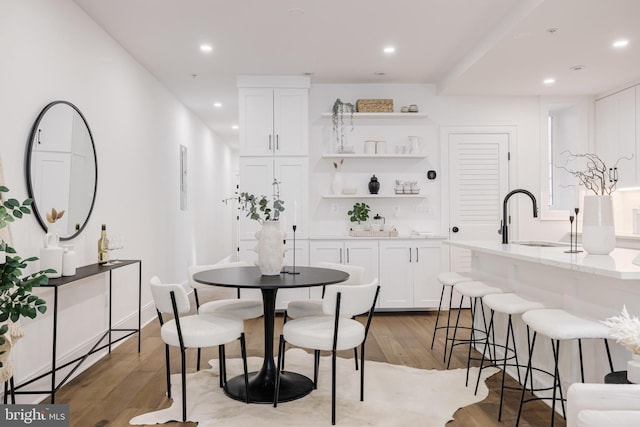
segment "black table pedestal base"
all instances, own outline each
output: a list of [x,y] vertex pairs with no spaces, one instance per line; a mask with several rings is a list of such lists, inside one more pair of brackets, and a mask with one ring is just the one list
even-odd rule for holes
[[[305,396],[313,390],[313,381],[309,378],[303,375],[291,372],[283,371],[281,375],[279,398],[278,402],[285,402],[295,400]],[[275,384],[271,381],[258,381],[258,372],[251,372],[249,375],[249,403],[261,403],[272,404],[275,393]],[[224,390],[226,395],[236,400],[245,402],[245,396],[244,375],[239,375],[227,381]]]

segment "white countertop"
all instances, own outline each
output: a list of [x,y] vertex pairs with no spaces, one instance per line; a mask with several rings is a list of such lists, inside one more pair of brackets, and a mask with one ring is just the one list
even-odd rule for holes
[[445,241],[446,244],[478,252],[492,254],[520,260],[554,266],[561,268],[626,280],[640,280],[640,266],[633,263],[634,259],[640,255],[640,250],[616,248],[608,255],[590,255],[585,252],[575,253],[565,253],[569,246],[549,247],[540,247],[520,245],[513,243],[505,244],[495,241]]

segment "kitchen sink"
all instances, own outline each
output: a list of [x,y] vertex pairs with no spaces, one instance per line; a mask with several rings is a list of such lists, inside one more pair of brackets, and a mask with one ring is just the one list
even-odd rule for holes
[[543,241],[513,241],[512,244],[514,244],[535,247],[564,247],[569,246],[569,245],[563,242]]

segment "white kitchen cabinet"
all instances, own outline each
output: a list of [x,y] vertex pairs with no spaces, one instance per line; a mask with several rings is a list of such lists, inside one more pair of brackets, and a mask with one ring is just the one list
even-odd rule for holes
[[437,276],[442,269],[441,245],[440,241],[432,241],[412,239],[406,240],[396,240],[380,241],[379,245],[380,257],[380,281],[381,289],[379,299],[380,308],[432,308],[438,305],[440,293],[440,286],[437,280]]
[[[282,289],[278,290],[276,300],[276,309],[281,310],[285,309],[289,301],[309,298],[311,288],[295,288],[291,289]],[[257,254],[254,249],[257,245],[257,240],[241,240],[239,243],[239,259],[248,262],[253,265],[257,263]],[[296,266],[309,266],[309,244],[308,240],[300,240],[296,239],[295,249],[296,257],[295,255]],[[293,239],[288,236],[285,247],[285,260],[283,269],[291,272],[293,264]],[[241,298],[262,299],[261,292],[257,290],[241,289]]]
[[630,160],[622,159],[617,166],[617,170],[612,172],[618,176],[618,188],[636,186],[638,182],[636,175],[638,170],[636,166],[637,160],[636,127],[636,86],[595,101],[595,142],[596,152],[602,159],[608,167],[612,168],[618,159],[622,157],[630,158]]
[[239,124],[240,156],[279,155],[308,155],[308,89],[304,88],[239,88]]
[[[378,276],[378,240],[311,240],[309,246],[309,259],[310,265],[320,262],[329,262],[362,266],[365,270],[364,281],[369,282]],[[320,298],[321,290],[315,289],[311,289],[311,294],[312,298]]]
[[[284,201],[284,210],[280,217],[281,224],[288,237],[292,239],[292,227],[296,222],[296,239],[304,239],[308,237],[308,217],[307,213],[308,199],[308,157],[240,157],[240,192],[247,192],[257,196],[264,195],[271,198],[274,193],[274,178],[278,183],[280,199]],[[256,231],[261,227],[259,223],[246,217],[246,212],[241,211],[239,225],[240,239],[254,239]]]

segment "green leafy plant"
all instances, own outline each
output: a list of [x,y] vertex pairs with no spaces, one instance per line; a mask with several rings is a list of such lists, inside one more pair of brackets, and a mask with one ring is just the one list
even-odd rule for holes
[[279,198],[279,183],[276,179],[273,182],[274,189],[274,193],[271,199],[264,195],[259,196],[246,192],[236,193],[235,197],[223,200],[226,203],[233,200],[238,202],[239,209],[247,212],[246,217],[257,221],[261,224],[265,221],[278,221],[280,213],[284,211],[284,201]]
[[350,222],[356,222],[359,224],[369,219],[370,207],[366,203],[362,203],[356,202],[351,210],[346,213],[350,216]]
[[[31,293],[34,288],[48,283],[47,273],[54,273],[55,270],[50,269],[31,274],[23,277],[23,271],[29,263],[38,260],[37,256],[24,259],[17,255],[15,250],[5,242],[1,242],[2,248],[7,254],[5,263],[0,265],[0,324],[9,320],[15,322],[22,317],[34,318],[40,313],[46,313],[46,301]],[[3,194],[9,192],[8,188],[0,185],[0,229],[5,228],[8,224],[31,213],[30,207],[33,201],[32,199],[26,199],[21,204],[18,200],[11,198],[4,200]],[[3,324],[0,328],[0,345],[5,344],[5,335],[8,331],[8,324]]]
[[340,147],[340,151],[343,151],[344,147],[345,128],[344,121],[344,115],[349,113],[349,122],[351,129],[349,130],[353,131],[353,114],[357,108],[352,103],[344,102],[339,98],[337,98],[332,107],[332,114],[333,132]]

